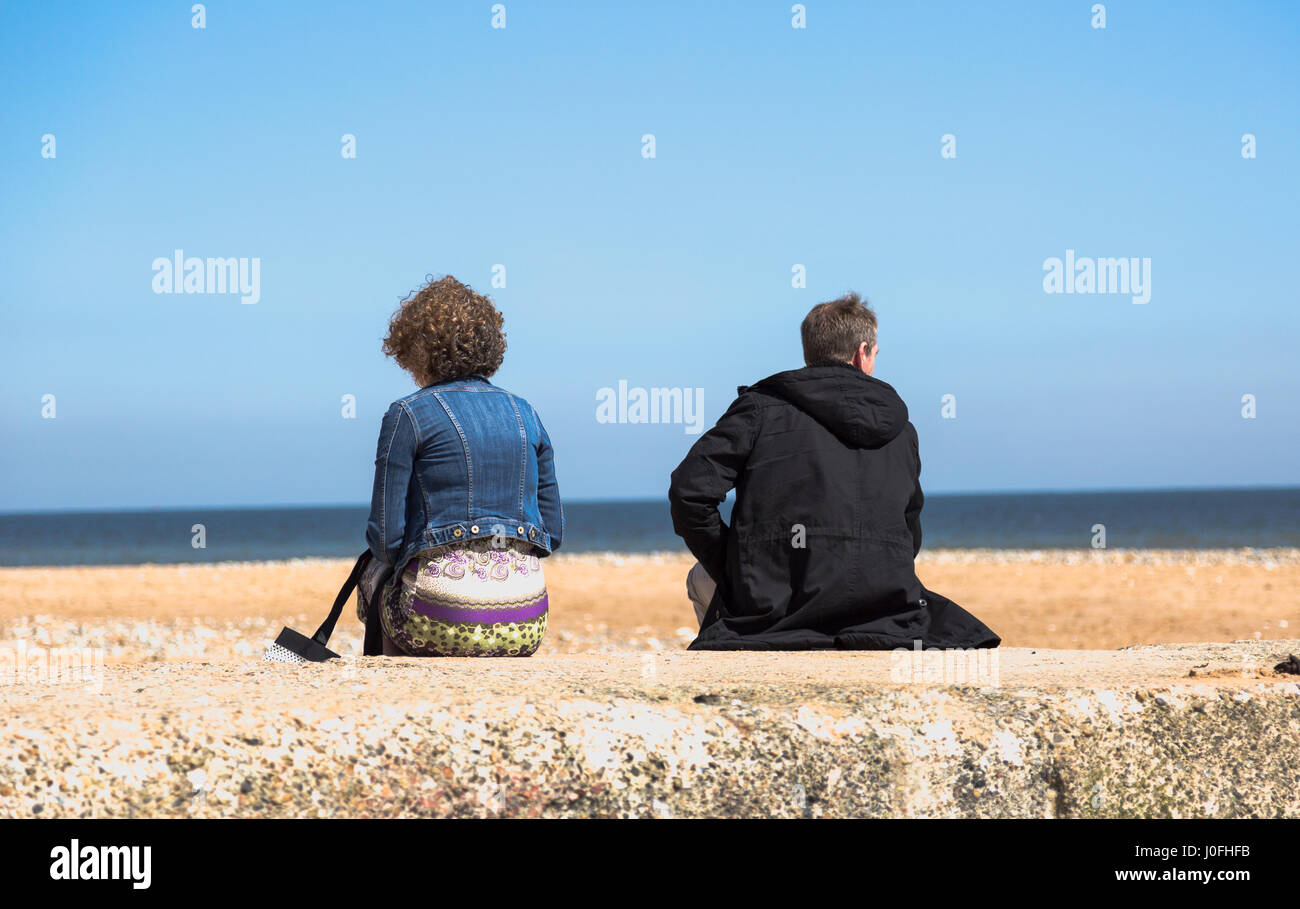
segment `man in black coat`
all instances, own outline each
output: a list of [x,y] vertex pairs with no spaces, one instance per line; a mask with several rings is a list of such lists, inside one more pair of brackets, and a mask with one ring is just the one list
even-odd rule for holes
[[[699,561],[687,583],[702,625],[692,650],[962,648],[997,647],[1001,639],[962,607],[924,588],[914,572],[914,558],[921,545],[922,495],[918,438],[903,401],[891,386],[872,377],[877,352],[875,315],[854,293],[811,309],[801,328],[806,367],[777,374],[738,391],[739,396],[711,430],[700,437],[672,475],[669,496],[675,531]],[[737,492],[729,528],[717,508],[732,488]]]

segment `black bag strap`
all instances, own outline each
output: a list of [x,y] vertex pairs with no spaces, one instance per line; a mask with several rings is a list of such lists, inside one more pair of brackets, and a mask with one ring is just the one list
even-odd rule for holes
[[[312,636],[312,640],[323,646],[327,644],[334,631],[337,622],[348,599],[358,584],[362,574],[372,558],[372,553],[367,550],[358,557],[350,574],[340,590],[326,619]],[[369,628],[371,615],[378,615],[376,610],[367,608],[367,645],[369,644],[370,632]],[[367,646],[366,654],[371,655]]]

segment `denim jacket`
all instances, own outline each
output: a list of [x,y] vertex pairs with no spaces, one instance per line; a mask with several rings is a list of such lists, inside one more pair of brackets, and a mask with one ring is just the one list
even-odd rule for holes
[[549,437],[534,409],[526,400],[494,385],[480,375],[427,386],[394,402],[383,418],[378,444],[372,503],[366,531],[367,544],[375,557],[399,574],[408,559],[421,550],[451,543],[497,536],[530,544],[542,556],[560,547],[564,523]]

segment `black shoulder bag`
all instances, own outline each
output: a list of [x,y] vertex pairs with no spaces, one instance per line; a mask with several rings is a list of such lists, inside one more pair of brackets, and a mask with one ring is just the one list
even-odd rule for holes
[[[357,586],[362,575],[373,556],[368,549],[358,557],[347,579],[341,588],[326,619],[310,638],[286,625],[264,655],[264,660],[276,662],[323,662],[341,656],[326,647],[347,601]],[[384,588],[394,572],[391,566],[382,573],[376,586],[375,602],[366,604],[366,627],[363,652],[366,656],[379,655],[383,653],[379,606]]]

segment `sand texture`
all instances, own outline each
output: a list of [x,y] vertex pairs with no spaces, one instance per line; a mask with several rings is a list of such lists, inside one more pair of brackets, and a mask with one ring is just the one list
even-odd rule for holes
[[[1300,549],[1251,551],[955,551],[923,552],[917,570],[925,585],[967,607],[1001,635],[1005,646],[1110,649],[1135,644],[1293,637],[1300,626]],[[274,563],[224,563],[209,565],[0,569],[0,642],[26,637],[47,646],[76,644],[102,648],[106,662],[203,658],[243,660],[257,656],[285,623],[310,634],[322,620],[351,564],[346,560],[305,559]],[[694,637],[693,616],[683,583],[691,559],[676,555],[559,555],[545,562],[551,604],[550,623],[541,654],[678,649]],[[360,646],[361,629],[349,605],[331,645],[342,654]]]

